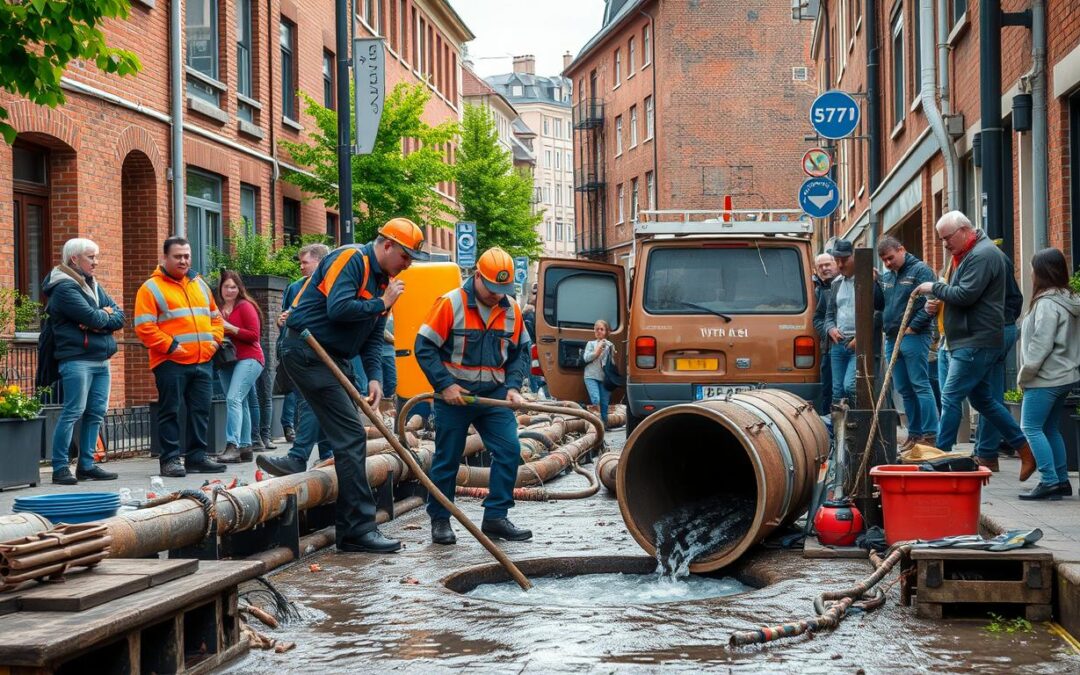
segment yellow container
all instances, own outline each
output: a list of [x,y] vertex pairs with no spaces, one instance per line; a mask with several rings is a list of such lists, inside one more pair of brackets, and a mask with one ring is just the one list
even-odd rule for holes
[[415,341],[419,328],[437,299],[451,290],[461,286],[461,270],[455,263],[445,262],[415,263],[397,277],[405,282],[405,292],[392,308],[394,327],[397,374],[397,395],[403,398],[410,398],[419,394],[432,391],[432,387],[427,380],[417,362],[414,352]]

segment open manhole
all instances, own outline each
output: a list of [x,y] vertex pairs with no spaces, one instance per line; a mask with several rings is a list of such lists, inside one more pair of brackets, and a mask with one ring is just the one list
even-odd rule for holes
[[601,556],[597,557],[565,557],[525,560],[515,563],[534,585],[530,592],[522,591],[500,564],[490,564],[468,568],[454,573],[441,581],[450,590],[475,599],[516,604],[575,607],[619,606],[694,601],[740,594],[757,588],[756,579],[718,574],[693,575],[676,581],[660,578],[656,573],[656,559],[644,556]]

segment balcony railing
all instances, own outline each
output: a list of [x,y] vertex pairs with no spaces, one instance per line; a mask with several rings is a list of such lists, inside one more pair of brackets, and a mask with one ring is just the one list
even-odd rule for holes
[[587,129],[601,127],[604,121],[604,112],[605,106],[602,99],[589,99],[591,100],[581,101],[574,106],[573,111],[573,120],[575,129]]

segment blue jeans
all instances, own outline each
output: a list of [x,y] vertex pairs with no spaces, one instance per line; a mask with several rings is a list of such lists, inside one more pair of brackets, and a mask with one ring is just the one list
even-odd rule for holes
[[[1016,342],[1018,335],[1018,329],[1016,325],[1006,325],[1004,332],[1004,343],[993,366],[993,371],[991,375],[992,394],[996,400],[1004,402],[1006,361],[1009,351]],[[998,452],[1003,440],[1002,434],[993,424],[989,424],[981,415],[978,423],[976,436],[975,455],[990,459],[998,457]]]
[[818,408],[818,412],[823,415],[827,415],[831,413],[832,395],[832,377],[831,354],[830,343],[823,343],[820,350],[821,356],[819,367],[821,390],[820,404]]
[[65,360],[60,364],[59,371],[63,393],[63,408],[52,438],[52,467],[54,472],[67,466],[74,425],[81,420],[78,467],[85,471],[94,467],[93,458],[101,424],[107,409],[111,382],[111,369],[108,361]]
[[[893,384],[903,400],[905,413],[908,419],[908,438],[936,434],[938,426],[938,410],[930,382],[928,361],[931,338],[929,334],[904,336],[892,375]],[[885,363],[891,362],[895,344],[895,337],[885,339]]]
[[1068,481],[1066,450],[1059,423],[1066,397],[1074,387],[1076,383],[1056,387],[1030,388],[1024,390],[1021,417],[1021,428],[1029,443],[1041,475],[1040,482],[1049,485],[1054,485]]
[[543,376],[534,375],[530,373],[528,377],[529,385],[529,390],[540,398],[547,398],[546,393],[542,391],[544,389],[545,383]]
[[297,396],[296,418],[297,422],[296,433],[293,445],[288,452],[289,456],[307,465],[314,445],[318,443],[320,460],[328,459],[333,456],[332,448],[321,428],[318,421],[306,400],[301,396]]
[[[491,457],[489,493],[483,502],[485,520],[505,518],[514,504],[513,490],[517,477],[517,469],[521,462],[521,451],[516,418],[510,409],[476,405],[454,406],[437,399],[434,405],[436,422],[436,451],[429,474],[430,478],[449,500],[454,501],[456,480],[470,424],[475,427]],[[449,513],[438,501],[429,497],[427,512],[432,520],[449,518]],[[505,398],[506,390],[501,388],[485,396],[497,399]]]
[[296,409],[297,407],[297,394],[293,391],[289,391],[285,396],[283,401],[281,419],[282,427],[290,427],[295,428]]
[[383,351],[382,359],[383,381],[382,380],[383,397],[388,400],[392,401],[396,393],[397,376],[396,369],[396,359],[394,351]]
[[937,447],[946,452],[951,451],[956,439],[961,419],[963,399],[968,398],[973,408],[1005,434],[1007,442],[1014,448],[1021,446],[1025,441],[1024,435],[1004,404],[993,397],[993,366],[998,350],[982,348],[949,349],[948,375],[942,387],[942,408],[937,437]]
[[242,447],[252,445],[252,419],[247,401],[257,379],[263,369],[263,365],[254,359],[241,359],[231,368],[218,370],[218,375],[226,395],[227,414],[226,433],[226,442]]
[[[260,439],[260,433],[262,412],[258,394],[258,385],[257,381],[250,389],[244,402],[244,405],[249,416],[248,435],[248,443],[253,442],[252,435],[256,439]],[[241,436],[243,438],[244,434],[242,429]]]
[[594,405],[599,405],[602,422],[606,425],[608,416],[608,409],[610,398],[610,392],[603,386],[603,382],[590,378],[585,378],[584,382],[590,399],[590,403]]
[[832,388],[832,403],[837,403],[842,399],[847,399],[850,405],[855,403],[856,355],[854,351],[848,347],[846,341],[831,345],[829,359],[831,368]]

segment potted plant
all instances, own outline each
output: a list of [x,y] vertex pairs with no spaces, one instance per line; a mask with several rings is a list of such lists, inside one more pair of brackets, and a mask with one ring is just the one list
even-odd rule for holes
[[25,392],[17,385],[0,383],[0,489],[18,485],[36,486],[39,480],[39,466],[44,426],[44,417],[40,415],[42,404],[39,397]]
[[1020,423],[1021,408],[1023,395],[1022,389],[1013,389],[1012,390],[1006,391],[1004,395],[1005,404],[1009,408],[1010,412],[1018,424]]

